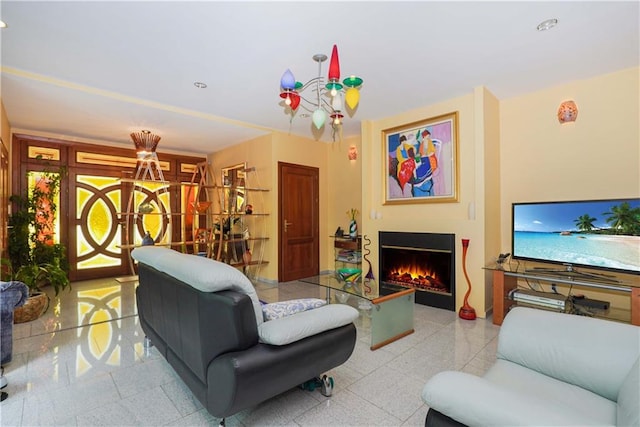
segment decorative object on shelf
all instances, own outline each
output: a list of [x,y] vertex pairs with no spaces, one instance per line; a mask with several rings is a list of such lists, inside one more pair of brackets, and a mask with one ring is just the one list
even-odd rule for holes
[[384,185],[384,204],[400,204],[422,202],[456,202],[458,198],[459,177],[458,154],[458,111],[408,124],[382,130],[383,148],[382,156],[385,180]]
[[498,267],[498,268],[502,269],[503,268],[503,264],[506,262],[510,255],[510,253],[500,253],[497,259],[496,258],[496,263]]
[[211,204],[211,202],[209,201],[201,201],[197,202],[191,203],[196,211],[200,214],[201,214],[205,213]]
[[337,270],[338,278],[348,283],[353,283],[357,281],[361,276],[362,270],[358,268],[341,268]]
[[350,219],[349,232],[350,237],[355,239],[357,236],[357,226],[356,217],[358,213],[358,209],[353,208],[346,212]]
[[[359,89],[363,82],[361,78],[352,75],[346,78],[340,84],[340,69],[337,46],[334,44],[331,56],[326,85],[322,76],[322,64],[328,57],[324,54],[317,54],[312,57],[318,64],[318,76],[303,84],[297,81],[291,71],[288,68],[282,76],[280,84],[281,88],[280,96],[285,102],[285,109],[291,116],[292,121],[300,105],[311,114],[314,126],[319,130],[323,127],[328,116],[330,117],[333,131],[333,140],[335,141],[337,133],[341,141],[341,129],[345,100],[351,115],[359,103]],[[316,95],[316,99],[308,99],[303,96],[304,91],[308,89]]]
[[143,202],[145,203],[141,203],[138,207],[138,213],[142,214],[146,214],[151,213],[154,211],[154,206],[149,202]]
[[561,103],[558,109],[557,113],[557,117],[560,124],[577,121],[578,110],[577,106],[573,100],[569,100]]
[[369,256],[371,252],[369,248],[371,241],[365,234],[362,238],[365,240],[365,244],[363,246],[365,252],[363,256],[368,265],[368,270],[365,276],[364,283],[364,295],[370,295],[372,292],[374,286],[376,285],[371,263],[367,257]]
[[344,230],[339,226],[336,230],[334,234],[337,237],[343,237],[344,235]]
[[253,212],[253,206],[250,204],[249,203],[246,207],[245,212],[247,214],[252,214]]
[[244,271],[246,272],[247,267],[250,265],[252,257],[252,255],[248,246],[242,256],[244,265]]
[[469,239],[462,239],[463,254],[462,257],[463,265],[463,269],[464,275],[468,285],[468,288],[464,298],[463,306],[459,309],[459,317],[463,319],[470,320],[476,319],[476,313],[474,308],[469,305],[468,300],[469,296],[471,292],[471,283],[467,273],[466,266],[466,259],[469,243]]
[[155,242],[153,238],[151,236],[149,231],[147,231],[144,236],[142,240],[142,246],[150,246],[155,244]]

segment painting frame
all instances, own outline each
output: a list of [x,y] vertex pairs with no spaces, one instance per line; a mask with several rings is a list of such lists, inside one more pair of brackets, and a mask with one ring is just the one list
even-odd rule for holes
[[457,202],[459,197],[459,151],[458,112],[454,111],[434,117],[382,130],[382,141],[384,205],[422,203],[442,203]]

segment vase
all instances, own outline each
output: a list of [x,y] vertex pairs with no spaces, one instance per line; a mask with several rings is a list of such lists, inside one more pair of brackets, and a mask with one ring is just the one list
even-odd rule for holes
[[352,219],[349,226],[349,234],[351,238],[355,239],[357,236],[357,224],[355,220],[356,219]]
[[469,239],[462,239],[463,254],[462,258],[463,268],[464,275],[468,285],[468,288],[464,298],[463,305],[459,311],[459,317],[463,319],[470,320],[476,319],[476,313],[474,308],[469,305],[468,300],[472,288],[470,280],[467,273],[466,266],[466,259],[469,243]]
[[142,240],[142,246],[150,246],[155,244],[154,239],[151,237],[150,232],[147,231]]
[[252,255],[249,249],[247,248],[243,255],[243,261],[245,265],[245,266],[250,264],[251,263]]

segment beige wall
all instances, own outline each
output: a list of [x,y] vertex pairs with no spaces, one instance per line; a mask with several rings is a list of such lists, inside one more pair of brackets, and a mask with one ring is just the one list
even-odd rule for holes
[[[393,231],[451,233],[456,234],[456,277],[457,283],[456,308],[461,306],[467,288],[462,268],[462,255],[461,238],[471,239],[467,257],[467,268],[472,286],[469,302],[476,309],[478,316],[484,316],[490,301],[485,300],[485,276],[482,268],[485,263],[485,234],[484,229],[485,209],[489,210],[485,200],[485,156],[495,156],[493,163],[497,163],[497,147],[500,141],[494,140],[486,153],[484,138],[497,136],[497,101],[485,88],[479,88],[474,93],[376,121],[364,122],[362,129],[362,178],[363,232],[373,240],[371,260],[377,278],[378,252],[378,231]],[[457,202],[396,205],[383,205],[384,180],[383,163],[387,159],[383,152],[382,130],[395,127],[448,113],[458,111],[459,194]],[[492,114],[485,119],[485,102]],[[372,211],[382,216],[378,219],[372,219]]]
[[[499,252],[510,252],[511,203],[517,201],[534,201],[636,197],[640,197],[640,68],[634,68],[594,78],[575,82],[500,101],[483,87],[477,88],[471,94],[376,121],[364,122],[362,128],[362,176],[363,232],[376,241],[373,247],[377,249],[377,233],[381,230],[455,233],[457,241],[456,253],[457,307],[461,305],[466,286],[462,272],[460,238],[470,238],[467,268],[473,286],[470,301],[481,317],[492,308],[491,276],[481,268],[494,261]],[[430,203],[410,205],[383,205],[382,149],[381,132],[385,129],[452,112],[459,111],[459,137],[460,177],[459,198],[457,203]],[[576,123],[560,125],[555,114],[560,103],[568,98],[576,101],[580,113]],[[381,219],[371,219],[369,214],[372,210],[382,215]],[[377,266],[377,250],[372,256],[372,265]]]
[[[283,162],[319,168],[320,208],[320,270],[328,269],[329,263],[329,247],[328,236],[334,231],[331,230],[329,209],[330,197],[328,188],[329,164],[328,159],[329,151],[332,145],[306,138],[279,133],[274,133],[208,155],[212,171],[220,182],[220,168],[246,162],[248,167],[256,167],[256,172],[252,172],[248,177],[248,185],[269,189],[269,193],[261,193],[255,196],[263,199],[266,212],[270,214],[266,222],[266,235],[270,238],[266,246],[264,257],[269,263],[260,272],[258,277],[266,281],[277,282],[278,274],[278,248],[277,244],[278,222],[278,162]],[[251,204],[258,205],[253,200]],[[259,181],[254,183],[252,179]]]
[[[355,207],[359,212],[356,218],[359,235],[362,231],[362,218],[364,214],[362,207],[362,171],[361,138],[354,137],[337,142],[328,145],[328,189],[329,193],[327,211],[328,234],[321,235],[321,239],[327,239],[335,233],[339,225],[343,230],[348,231],[350,219],[346,212]],[[334,261],[335,257],[333,245],[329,244],[327,248],[328,252],[326,256],[327,263],[320,265],[321,270],[334,270]],[[350,145],[355,146],[358,152],[358,157],[355,161],[347,159]]]
[[[500,106],[501,162],[502,175],[500,188],[502,225],[501,247],[505,251],[510,250],[511,202],[599,199],[640,196],[640,68],[633,68],[585,80],[577,81],[502,101]],[[561,101],[572,99],[576,102],[579,112],[576,122],[560,125],[555,114]]]
[[[500,104],[501,170],[500,193],[501,213],[501,251],[510,253],[511,237],[511,202],[548,201],[640,197],[640,68],[632,68],[613,73],[549,88],[519,97],[503,100]],[[576,122],[560,125],[556,117],[557,108],[562,101],[570,99],[576,102],[579,112]],[[613,307],[629,308],[629,294],[602,293],[580,289],[581,293],[594,298],[610,301]]]

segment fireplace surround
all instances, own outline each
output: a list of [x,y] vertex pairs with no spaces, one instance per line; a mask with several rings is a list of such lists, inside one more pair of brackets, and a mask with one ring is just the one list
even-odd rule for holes
[[381,296],[391,293],[390,289],[400,286],[415,290],[415,302],[421,304],[455,311],[455,234],[411,232],[397,232],[379,231],[379,264],[380,290]]

